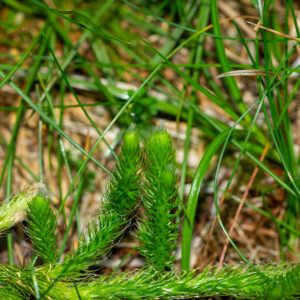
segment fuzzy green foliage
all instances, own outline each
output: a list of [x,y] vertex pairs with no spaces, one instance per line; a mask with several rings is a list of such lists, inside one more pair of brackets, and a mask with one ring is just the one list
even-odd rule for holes
[[139,194],[139,182],[141,177],[139,172],[141,165],[141,153],[139,145],[139,140],[137,135],[134,131],[130,131],[125,134],[118,163],[116,165],[116,169],[113,173],[106,196],[105,209],[109,211],[114,210],[118,214],[122,216],[127,216],[134,211],[137,206],[137,202]]
[[178,216],[178,207],[177,190],[175,186],[177,179],[175,175],[175,157],[171,139],[166,131],[160,130],[155,132],[150,137],[146,145],[146,162],[147,168],[145,171],[145,194],[143,198],[143,202],[147,219],[141,220],[140,228],[136,236],[140,240],[141,244],[139,248],[141,254],[146,257],[148,263],[157,270],[171,269],[174,258],[172,254],[176,247],[176,241],[178,233],[178,223],[175,218]]
[[[162,129],[150,136],[145,146],[146,154],[144,177],[144,194],[142,195],[146,219],[141,219],[137,235],[141,243],[139,248],[140,254],[144,255],[148,263],[143,269],[136,272],[126,272],[116,275],[94,276],[90,267],[95,268],[104,259],[125,230],[128,223],[132,220],[131,209],[135,209],[142,177],[140,173],[141,163],[141,155],[136,134],[125,134],[125,143],[122,147],[120,159],[99,213],[99,219],[90,223],[86,234],[82,236],[77,248],[57,263],[57,239],[55,234],[56,218],[51,208],[50,202],[43,194],[43,189],[34,187],[21,192],[16,199],[5,203],[0,209],[4,226],[0,223],[0,228],[7,228],[8,221],[3,216],[3,207],[10,212],[20,211],[20,203],[14,201],[19,198],[23,206],[28,205],[28,232],[38,254],[44,261],[44,265],[36,267],[28,267],[0,265],[0,299],[26,299],[31,298],[48,299],[169,299],[216,296],[233,296],[246,299],[296,299],[300,294],[300,265],[258,265],[259,273],[246,266],[226,267],[222,269],[207,267],[202,271],[172,271],[173,253],[175,249],[178,229],[179,204],[177,198],[174,152],[170,136]],[[126,169],[129,160],[131,168],[131,178],[126,177]],[[135,189],[125,189],[126,182]],[[113,195],[117,197],[115,202]]]
[[[242,267],[225,267],[221,270],[214,268],[208,267],[198,275],[196,271],[191,271],[179,273],[170,272],[158,273],[151,269],[146,270],[144,269],[134,273],[125,272],[119,275],[113,277],[107,276],[103,276],[95,278],[88,283],[83,281],[76,285],[77,291],[72,283],[61,280],[56,282],[54,287],[47,292],[47,299],[77,299],[79,294],[82,299],[172,299],[215,296],[226,296],[230,295],[244,299],[297,299],[299,294],[300,280],[300,266],[285,265],[287,266],[266,265],[260,267],[261,271],[267,276],[263,278],[257,273],[248,268]],[[32,282],[32,274],[30,269],[16,266],[1,266],[0,271],[0,278],[1,284],[11,292],[13,297],[8,299],[25,299],[35,294]],[[55,279],[51,275],[51,270],[46,266],[36,270],[36,276],[40,295],[44,294]],[[293,289],[285,289],[287,283]]]
[[28,205],[28,216],[26,220],[28,224],[27,231],[36,250],[36,254],[45,262],[50,263],[55,263],[57,260],[57,235],[55,232],[57,225],[56,219],[53,212],[49,199],[45,198],[42,194],[37,194],[33,199]]
[[80,241],[77,249],[70,254],[66,256],[63,263],[54,268],[55,274],[62,277],[71,277],[81,276],[88,270],[89,266],[94,265],[97,260],[97,264],[111,248],[115,240],[122,234],[130,220],[124,216],[129,216],[132,211],[136,208],[137,204],[139,183],[140,177],[139,172],[141,164],[141,153],[139,145],[139,140],[135,132],[131,131],[125,134],[120,155],[106,192],[105,198],[101,207],[98,221],[91,221],[87,232]]
[[137,206],[137,201],[139,193],[139,181],[141,177],[139,173],[141,165],[141,153],[139,145],[139,140],[135,132],[130,131],[125,134],[118,162],[107,189],[104,201],[99,213],[99,219],[90,223],[87,232],[79,242],[78,248],[70,254],[66,256],[63,263],[56,266],[53,270],[57,276],[66,277],[73,277],[82,276],[87,272],[89,267],[104,258],[104,256],[112,247],[114,241],[122,234],[130,220],[130,215]]

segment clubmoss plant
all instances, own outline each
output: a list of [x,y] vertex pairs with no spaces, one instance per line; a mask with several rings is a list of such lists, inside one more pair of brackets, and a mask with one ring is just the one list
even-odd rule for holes
[[26,219],[28,224],[27,232],[30,237],[38,256],[43,259],[44,262],[53,263],[57,262],[57,233],[55,232],[57,225],[57,221],[51,207],[49,199],[41,194],[37,194],[33,199],[28,205],[28,215]]
[[110,181],[109,187],[105,198],[104,207],[105,210],[112,210],[121,216],[126,216],[130,214],[135,210],[139,196],[139,182],[141,178],[140,172],[141,164],[141,153],[138,136],[134,131],[130,131],[125,134],[118,163]]
[[143,203],[145,210],[146,219],[142,219],[137,236],[142,245],[139,248],[142,255],[146,257],[148,263],[158,270],[171,269],[174,258],[172,254],[176,247],[176,241],[178,234],[178,222],[175,221],[179,211],[178,206],[177,190],[175,187],[177,180],[175,173],[175,161],[174,152],[171,139],[167,132],[163,130],[158,130],[151,135],[146,145],[146,164],[144,190]]
[[[35,266],[36,259],[33,259],[29,267],[20,266],[0,265],[0,298],[19,299],[35,298],[40,299],[167,299],[230,295],[248,299],[296,299],[300,294],[300,265],[265,265],[257,266],[265,276],[246,266],[224,267],[222,270],[208,266],[199,275],[196,270],[188,271],[172,270],[178,232],[179,206],[177,194],[175,168],[175,155],[170,136],[161,129],[151,135],[145,145],[145,163],[143,168],[141,151],[136,133],[130,132],[125,135],[116,169],[113,173],[97,219],[91,222],[85,235],[83,233],[77,248],[60,258],[57,243],[57,217],[52,209],[44,189],[40,184],[25,190],[10,201],[5,201],[0,209],[0,229],[6,229],[21,220],[20,215],[24,216],[27,208],[27,232],[35,248],[35,257],[40,257],[43,261],[43,265]],[[134,272],[126,272],[116,275],[94,275],[90,267],[93,266],[93,271],[108,255],[116,241],[120,239],[128,223],[132,220],[132,210],[137,209],[138,197],[142,198],[145,219],[140,218],[136,235],[140,242],[139,253],[145,257],[147,264],[141,270]],[[4,207],[9,213],[16,214],[17,218],[3,212]]]
[[86,270],[97,261],[101,260],[104,256],[111,248],[114,241],[121,236],[132,217],[132,213],[136,210],[139,193],[139,182],[141,178],[140,174],[141,160],[141,153],[139,145],[139,140],[137,135],[134,131],[130,131],[125,134],[115,171],[113,173],[100,209],[98,220],[91,222],[87,231],[83,238],[79,242],[79,247],[70,254],[66,256],[64,263],[57,268],[56,273],[62,276],[73,276],[82,275],[81,270]]

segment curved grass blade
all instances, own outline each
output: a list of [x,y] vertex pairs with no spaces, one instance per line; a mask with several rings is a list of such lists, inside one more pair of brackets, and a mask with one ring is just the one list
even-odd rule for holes
[[207,149],[202,158],[200,162],[196,171],[190,191],[187,204],[186,213],[186,218],[184,222],[183,230],[182,245],[182,262],[181,260],[183,270],[189,270],[190,266],[190,251],[191,247],[192,233],[194,222],[195,213],[201,186],[205,175],[209,166],[211,160],[228,135],[228,131],[226,131],[219,134],[213,141]]

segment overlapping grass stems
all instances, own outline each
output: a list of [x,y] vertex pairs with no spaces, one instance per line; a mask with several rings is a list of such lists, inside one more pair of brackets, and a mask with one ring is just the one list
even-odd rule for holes
[[[43,179],[42,152],[40,148],[40,179],[15,154],[20,125],[25,110],[32,109],[40,115],[41,121],[49,125],[48,140],[48,154],[50,166],[55,130],[59,135],[57,145],[59,179],[63,164],[67,167],[70,186],[66,195],[62,196],[62,181],[59,180],[61,205],[55,217],[42,185],[36,184],[3,204],[0,210],[0,231],[4,230],[23,219],[27,205],[29,209],[27,229],[36,250],[29,267],[0,266],[1,298],[27,298],[34,295],[37,299],[48,297],[55,299],[68,298],[107,298],[112,297],[129,298],[186,297],[212,295],[234,295],[244,298],[274,298],[281,299],[299,295],[299,265],[266,265],[247,267],[228,267],[219,272],[209,267],[199,275],[190,270],[190,249],[195,211],[201,185],[212,157],[224,142],[217,170],[217,175],[226,146],[230,143],[241,152],[225,192],[229,186],[242,155],[246,155],[287,191],[287,211],[284,221],[274,217],[266,204],[267,212],[246,202],[254,210],[275,222],[280,234],[281,258],[284,262],[284,247],[292,250],[299,235],[299,201],[298,172],[299,158],[295,157],[292,128],[288,108],[298,89],[300,78],[295,80],[293,91],[289,90],[289,76],[298,69],[290,67],[289,60],[298,45],[288,48],[288,39],[260,29],[255,39],[245,39],[236,25],[239,38],[225,37],[220,31],[217,1],[163,1],[158,5],[145,5],[141,0],[135,5],[126,0],[124,6],[113,0],[99,1],[96,9],[90,9],[91,18],[77,11],[67,11],[66,1],[54,1],[57,6],[56,11],[37,0],[3,0],[4,5],[31,18],[44,18],[44,25],[16,64],[0,64],[1,88],[7,83],[23,98],[19,107],[5,107],[0,110],[17,110],[16,120],[9,142],[0,134],[1,146],[8,148],[0,178],[1,187],[6,177],[6,195],[10,197],[13,178],[14,161],[36,181]],[[91,155],[103,138],[113,156],[117,157],[104,137],[116,121],[126,128],[132,120],[130,115],[134,115],[137,128],[147,127],[149,119],[158,113],[188,122],[179,198],[182,199],[192,126],[199,126],[206,138],[213,140],[202,159],[195,175],[184,218],[182,250],[182,272],[171,270],[176,242],[178,204],[175,185],[173,151],[165,152],[164,169],[160,167],[146,150],[143,181],[140,173],[141,155],[135,135],[127,134],[120,156],[97,220],[91,223],[86,234],[77,233],[82,237],[77,249],[63,258],[66,242],[83,188],[86,165],[90,159],[106,172],[111,173]],[[146,267],[139,272],[95,278],[89,268],[109,255],[110,248],[121,239],[123,233],[137,212],[140,197],[143,201],[145,219],[141,218],[139,229],[136,233],[140,241],[139,251],[147,261]],[[100,137],[89,154],[62,129],[64,114],[68,106],[63,103],[67,88],[71,91],[88,120]],[[234,77],[225,77],[223,86],[228,93],[211,76],[210,67],[217,67],[228,73],[232,68],[262,70],[257,79],[258,99],[248,110]],[[96,106],[106,105],[115,116],[108,127],[101,133],[76,95],[73,86],[103,93],[108,102],[92,104]],[[298,37],[300,36],[292,0],[288,0],[285,7],[285,28],[281,27],[275,13],[276,1],[252,1],[264,26],[289,34],[290,14]],[[143,29],[166,40],[164,46],[158,51],[144,40],[147,48],[133,47],[127,42],[137,43],[120,24],[120,15],[130,25]],[[66,199],[75,189],[78,178],[80,183],[62,245],[58,249],[55,231],[58,215],[63,212]],[[204,95],[230,117],[236,123],[232,127],[200,110],[196,103],[196,90]],[[232,64],[226,56],[223,40],[243,43],[252,64]],[[62,138],[66,139],[87,156],[76,175],[72,178]],[[267,163],[262,163],[257,160],[267,140],[275,145],[268,153],[267,159],[281,165],[284,172],[283,179],[275,174]],[[122,81],[124,70],[143,82],[136,92],[116,88],[115,78]],[[166,65],[185,81],[184,88],[180,90],[168,82],[159,71]],[[179,66],[169,59],[185,46],[190,50],[189,62]],[[72,45],[69,22],[86,30],[76,45]],[[77,53],[79,48],[87,40],[97,62],[87,60]],[[28,96],[37,77],[42,90],[38,105]],[[91,77],[91,81],[67,74],[68,66],[80,68]],[[0,24],[8,33],[15,28],[20,29],[24,23],[14,26],[14,15],[9,9],[8,21]],[[205,34],[215,38],[216,54],[207,53],[204,46]],[[54,50],[58,39],[64,42],[64,60],[57,59]],[[268,131],[255,124],[261,108],[267,121]],[[60,86],[60,104],[55,106],[52,90],[56,83]],[[12,234],[7,233],[9,261],[13,266]],[[169,100],[155,98],[145,91],[146,84]],[[120,48],[133,62],[125,66],[118,58]],[[145,80],[135,70],[141,68],[154,70]],[[13,75],[27,79],[24,91],[15,82]],[[145,15],[168,24],[164,29],[151,23]],[[30,69],[22,68],[22,63],[32,55],[34,59]],[[101,68],[107,83],[100,81],[94,67]],[[218,63],[209,64],[204,60],[208,55]],[[201,72],[206,80],[205,85],[198,84]],[[209,14],[213,25],[213,33],[208,33],[209,25]],[[254,42],[255,56],[250,50],[248,44]],[[54,109],[60,109],[59,121],[55,117]],[[45,262],[40,266],[35,265],[38,257]],[[60,26],[56,18],[63,18],[64,26]],[[159,173],[166,186],[156,180]],[[218,200],[215,196],[216,209],[219,217]],[[39,144],[42,149],[42,134],[39,134]],[[155,76],[161,84],[152,84]],[[161,188],[163,197],[156,198]],[[273,64],[273,57],[279,62],[278,66]],[[239,123],[243,130],[234,130]],[[218,175],[214,185],[216,195]],[[187,96],[191,86],[192,98]],[[257,109],[253,116],[249,114],[253,109]],[[131,140],[130,150],[125,144]],[[162,12],[168,12],[167,20]],[[145,149],[151,149],[149,141]],[[57,65],[59,73],[53,71]],[[148,103],[144,108],[140,103]],[[88,274],[90,281],[84,280]],[[157,217],[163,215],[160,222]],[[158,242],[161,247],[154,247]],[[4,41],[9,45],[12,41]]]
[[[131,131],[125,134],[120,155],[100,208],[98,219],[90,223],[87,232],[82,234],[77,248],[59,260],[56,230],[57,220],[43,185],[37,184],[23,191],[12,199],[3,203],[0,209],[1,230],[8,228],[19,221],[27,207],[27,232],[34,245],[34,254],[29,267],[0,265],[0,298],[9,295],[10,299],[21,299],[33,296],[37,298],[66,299],[125,298],[129,299],[144,298],[173,298],[218,295],[233,295],[244,298],[277,299],[299,295],[300,265],[265,265],[257,266],[264,276],[246,267],[224,267],[221,271],[208,266],[202,272],[173,270],[174,254],[177,245],[179,204],[176,185],[174,151],[170,137],[165,130],[159,129],[150,135],[145,144],[145,164],[143,162],[137,134]],[[138,218],[139,225],[135,235],[141,242],[138,248],[139,253],[146,258],[146,266],[137,272],[124,272],[118,275],[96,275],[95,271],[99,266],[99,262],[105,259],[135,215],[140,198],[143,204],[145,217]],[[37,266],[37,258],[42,259],[43,263]]]

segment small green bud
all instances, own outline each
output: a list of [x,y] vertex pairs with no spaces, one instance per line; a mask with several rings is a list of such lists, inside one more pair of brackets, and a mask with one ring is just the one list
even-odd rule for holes
[[161,131],[156,131],[149,139],[149,143],[150,147],[156,147],[167,150],[172,148],[172,143],[171,138],[167,132],[168,131],[159,130]]
[[139,148],[139,139],[137,134],[133,131],[130,131],[125,133],[123,141],[123,146],[122,148],[127,151],[132,152],[138,152]]

